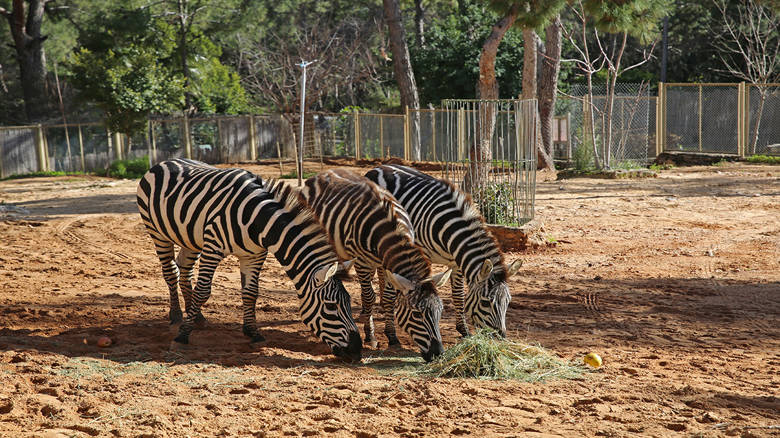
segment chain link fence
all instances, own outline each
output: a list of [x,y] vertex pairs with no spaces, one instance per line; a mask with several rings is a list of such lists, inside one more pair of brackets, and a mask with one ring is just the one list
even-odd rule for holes
[[[649,94],[649,90],[646,84],[616,84],[611,116],[608,110],[608,101],[605,85],[593,85],[592,99],[584,84],[572,85],[568,94],[561,96],[557,105],[556,112],[559,116],[568,114],[570,141],[565,151],[562,146],[556,147],[555,159],[572,160],[584,163],[593,162],[595,155],[612,168],[641,166],[647,164],[655,154],[654,138],[650,134],[654,129],[656,102]],[[607,146],[607,137],[612,137]]]
[[780,155],[780,84],[762,86],[749,84],[747,87],[749,99],[747,110],[749,114],[749,129],[745,155]]

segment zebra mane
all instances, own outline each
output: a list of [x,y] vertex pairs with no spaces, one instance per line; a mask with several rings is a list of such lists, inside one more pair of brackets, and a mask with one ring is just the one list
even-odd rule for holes
[[485,254],[492,250],[497,256],[489,257],[494,267],[493,275],[498,277],[499,280],[506,280],[507,268],[503,253],[499,250],[500,246],[497,240],[489,230],[483,216],[479,212],[476,207],[473,200],[469,194],[459,189],[451,182],[443,179],[435,178],[438,181],[446,188],[450,194],[454,203],[458,206],[461,215],[468,223],[470,227],[477,228],[477,231],[483,231],[478,237]]
[[263,181],[263,189],[274,196],[274,200],[282,204],[284,209],[299,218],[301,222],[309,227],[316,227],[319,231],[315,236],[308,241],[315,243],[321,240],[327,242],[330,248],[333,248],[333,243],[328,235],[302,197],[299,189],[289,185],[278,179],[271,179]]

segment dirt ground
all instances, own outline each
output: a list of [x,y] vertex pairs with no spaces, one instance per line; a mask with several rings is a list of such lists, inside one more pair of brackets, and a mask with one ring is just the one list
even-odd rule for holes
[[[401,436],[778,436],[780,432],[780,166],[733,164],[662,170],[657,178],[634,180],[575,179],[539,182],[535,209],[552,246],[506,255],[509,261],[522,257],[526,264],[510,283],[513,295],[508,316],[509,337],[549,347],[563,357],[578,359],[591,350],[601,354],[605,366],[581,380],[538,383],[398,377],[374,366],[342,364],[300,322],[291,283],[271,257],[262,276],[258,318],[267,341],[253,346],[241,334],[238,263],[229,257],[217,271],[213,294],[205,309],[209,328],[192,333],[192,348],[171,350],[167,292],[151,242],[142,228],[134,205],[136,182],[91,177],[38,178],[0,182],[0,279],[0,436],[352,436],[356,437]],[[443,289],[445,346],[457,342],[449,290]],[[278,166],[245,166],[265,176],[278,176]],[[359,310],[359,286],[349,281],[355,315]],[[381,336],[378,350],[364,350],[364,356],[381,356],[386,340]],[[114,341],[109,348],[98,348],[95,341],[104,334]],[[411,352],[411,340],[401,339]]]

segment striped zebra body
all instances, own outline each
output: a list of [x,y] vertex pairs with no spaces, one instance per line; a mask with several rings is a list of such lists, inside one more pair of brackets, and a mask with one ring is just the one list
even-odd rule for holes
[[371,280],[376,270],[380,272],[380,284],[384,284],[381,301],[385,323],[385,333],[391,346],[398,343],[393,322],[393,310],[400,325],[412,338],[419,347],[425,360],[430,360],[443,351],[439,326],[442,304],[436,290],[437,283],[443,284],[448,274],[431,277],[430,262],[425,258],[421,249],[414,244],[409,218],[392,195],[364,177],[345,170],[329,170],[307,180],[301,192],[301,197],[309,206],[328,233],[339,257],[345,260],[355,260],[355,267],[361,286],[362,311],[360,316],[365,325],[366,342],[376,345],[372,313],[376,296],[371,285]]
[[[181,288],[187,312],[175,341],[186,344],[203,305],[209,299],[214,271],[225,255],[236,255],[240,263],[244,320],[242,331],[254,341],[264,340],[256,328],[255,311],[258,289],[258,275],[269,250],[273,253],[294,283],[300,300],[299,310],[304,323],[340,356],[359,359],[362,346],[357,327],[351,315],[350,298],[340,281],[333,277],[339,262],[322,228],[288,187],[265,188],[259,177],[240,169],[218,169],[193,160],[177,159],[157,164],[141,179],[137,193],[137,201],[141,217],[154,243],[171,297],[171,322],[181,321],[182,316],[178,300],[177,283]],[[192,267],[199,257],[200,263],[196,286],[192,287]],[[174,261],[174,244],[182,248]]]
[[[507,267],[494,238],[486,229],[482,218],[473,206],[470,198],[447,181],[437,179],[411,168],[398,165],[383,165],[368,172],[365,176],[390,192],[406,210],[413,224],[416,244],[421,246],[433,263],[444,264],[453,267],[451,279],[453,302],[458,313],[456,327],[463,336],[468,336],[467,315],[476,327],[490,327],[496,330],[503,336],[506,332],[506,313],[511,297],[507,283],[508,277],[516,273],[521,265],[520,260]],[[464,294],[464,284],[468,293]]]

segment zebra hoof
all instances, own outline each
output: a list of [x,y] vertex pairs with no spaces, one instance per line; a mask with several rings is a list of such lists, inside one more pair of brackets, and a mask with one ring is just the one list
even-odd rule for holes
[[195,327],[201,329],[205,328],[207,324],[207,320],[206,319],[202,314],[203,313],[200,313],[195,317],[194,322]]
[[177,312],[170,312],[169,315],[169,320],[171,325],[180,324],[183,320],[183,316],[181,312],[181,311]]
[[365,341],[364,339],[364,344],[371,347],[371,348],[376,349],[378,344],[377,340],[375,336],[366,336]]
[[265,337],[261,335],[258,333],[251,337],[250,343],[256,343],[265,341]]
[[189,344],[189,339],[188,335],[180,334],[180,335],[173,339],[175,343],[184,344]]

